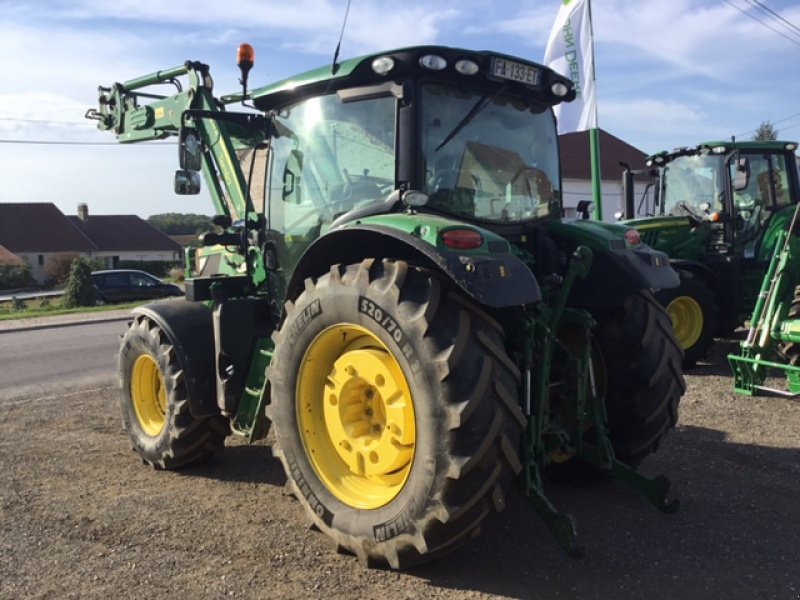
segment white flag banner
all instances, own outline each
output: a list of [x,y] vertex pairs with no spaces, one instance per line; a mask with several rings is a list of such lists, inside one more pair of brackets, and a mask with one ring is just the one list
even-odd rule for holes
[[558,121],[558,134],[597,128],[595,89],[593,74],[593,49],[589,11],[589,0],[562,0],[562,5],[558,13],[545,50],[544,63],[559,73],[571,79],[575,85],[576,99],[569,103],[562,103],[554,107],[555,114]]

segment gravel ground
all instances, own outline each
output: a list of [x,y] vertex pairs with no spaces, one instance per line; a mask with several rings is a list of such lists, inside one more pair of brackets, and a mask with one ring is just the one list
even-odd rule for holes
[[104,387],[52,397],[18,397],[0,403],[0,598],[381,598],[387,600],[415,598],[759,598],[800,599],[800,401],[735,396],[724,356],[734,345],[720,342],[709,362],[689,374],[678,427],[669,435],[661,451],[643,464],[644,473],[669,475],[683,504],[677,515],[661,515],[634,492],[612,483],[551,484],[547,490],[555,505],[574,516],[588,555],[581,561],[570,560],[561,553],[519,491],[512,492],[507,510],[464,548],[429,565],[401,573],[363,568],[354,557],[337,555],[326,537],[307,528],[300,504],[283,493],[284,475],[267,442],[247,447],[233,438],[218,461],[178,472],[153,472],[132,455],[111,389]]

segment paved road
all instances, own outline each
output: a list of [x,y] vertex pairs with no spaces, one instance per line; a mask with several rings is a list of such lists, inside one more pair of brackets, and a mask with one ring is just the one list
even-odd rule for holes
[[69,391],[82,389],[86,390],[113,383],[115,374],[115,358],[120,336],[127,324],[123,321],[85,323],[20,331],[6,331],[0,334],[0,401],[12,401],[18,398],[36,396],[59,396]]

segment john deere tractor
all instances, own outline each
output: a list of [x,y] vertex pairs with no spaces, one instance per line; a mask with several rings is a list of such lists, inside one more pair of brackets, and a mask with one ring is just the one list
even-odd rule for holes
[[[794,398],[800,397],[800,237],[800,203],[798,205],[791,220],[785,229],[778,232],[774,252],[762,282],[759,295],[751,316],[749,330],[745,340],[741,342],[739,352],[728,356],[734,375],[734,388],[737,393],[748,395],[776,395]],[[786,381],[783,387],[767,378],[783,375]]]
[[[216,455],[231,431],[255,442],[273,432],[272,451],[284,467],[289,487],[318,528],[365,563],[403,568],[446,553],[478,533],[485,517],[504,510],[509,486],[515,479],[570,555],[582,552],[570,519],[547,501],[542,476],[556,469],[587,463],[642,491],[662,512],[676,510],[666,478],[647,479],[634,468],[656,449],[676,421],[679,400],[685,388],[669,317],[649,291],[679,284],[665,254],[646,247],[634,229],[613,224],[562,220],[558,140],[552,106],[575,97],[571,81],[540,65],[502,54],[432,46],[407,48],[355,58],[256,89],[247,89],[253,48],[240,47],[241,91],[216,98],[207,66],[197,61],[99,89],[99,106],[86,114],[123,143],[176,137],[180,151],[175,192],[197,194],[202,173],[216,209],[215,229],[201,236],[195,276],[186,281],[186,298],[139,307],[121,342],[118,361],[121,410],[135,451],[155,469],[174,469]],[[159,94],[161,84],[174,84],[174,94]]]
[[[777,240],[778,232],[785,229],[800,199],[794,142],[774,141],[725,142],[719,141],[652,155],[647,160],[648,170],[644,172],[625,172],[626,224],[637,228],[645,243],[668,254],[681,279],[680,287],[660,290],[655,296],[667,307],[679,343],[684,351],[684,368],[690,368],[705,355],[716,335],[727,336],[749,317]],[[635,174],[651,176],[653,194],[643,195],[637,207],[632,186]]]

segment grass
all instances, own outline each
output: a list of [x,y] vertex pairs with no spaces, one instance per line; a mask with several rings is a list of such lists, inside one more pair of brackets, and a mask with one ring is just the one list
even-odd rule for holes
[[29,300],[18,303],[16,308],[11,301],[0,303],[0,321],[13,320],[49,316],[94,312],[102,312],[112,310],[131,308],[144,304],[140,301],[131,303],[115,304],[90,307],[62,308],[60,305],[60,300],[45,302],[41,300]]

